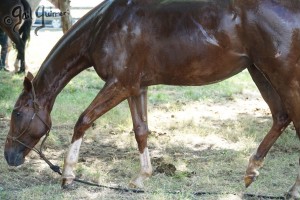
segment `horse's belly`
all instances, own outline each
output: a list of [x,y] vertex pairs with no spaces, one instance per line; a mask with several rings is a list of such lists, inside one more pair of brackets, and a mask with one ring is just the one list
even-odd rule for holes
[[246,55],[229,52],[222,55],[211,54],[203,59],[191,61],[188,63],[176,66],[167,66],[160,71],[159,81],[163,84],[174,85],[204,85],[214,83],[223,80],[232,76],[240,72],[246,68],[250,65],[250,60]]

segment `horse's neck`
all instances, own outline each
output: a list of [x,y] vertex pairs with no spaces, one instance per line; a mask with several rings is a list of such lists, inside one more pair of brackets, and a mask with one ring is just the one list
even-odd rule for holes
[[70,34],[66,34],[57,44],[52,50],[42,65],[37,75],[34,79],[33,82],[36,92],[37,98],[42,107],[47,107],[50,111],[52,108],[56,97],[72,78],[85,69],[91,66],[89,59],[88,52],[89,46],[88,42],[89,35],[88,31],[84,32],[81,29]]
[[35,89],[38,102],[44,107],[51,111],[56,97],[69,81],[79,73],[93,64],[90,53],[93,52],[93,40],[96,30],[99,31],[101,28],[96,26],[102,19],[103,14],[112,3],[114,1],[104,1],[87,14],[66,33],[54,47],[42,65],[37,75],[32,82]]

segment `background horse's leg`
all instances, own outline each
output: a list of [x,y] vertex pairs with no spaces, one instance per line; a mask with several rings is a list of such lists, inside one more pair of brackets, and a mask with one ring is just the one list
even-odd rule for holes
[[147,88],[142,88],[139,95],[137,96],[129,97],[128,100],[132,117],[133,122],[133,126],[137,143],[138,143],[138,147],[140,154],[140,159],[141,169],[138,175],[130,182],[130,186],[133,187],[137,187],[142,188],[143,186],[143,181],[152,175],[152,168],[148,149],[147,144],[147,137],[149,132],[148,128],[147,117]]
[[[25,45],[27,41],[30,37],[30,33],[32,24],[32,20],[30,17],[29,19],[25,19],[22,25],[19,30],[19,35],[20,33],[23,43],[23,47],[20,52],[19,48],[18,51],[18,57],[16,58],[20,59],[21,64],[19,73],[21,73],[25,72]],[[31,8],[27,1],[25,0],[21,0],[24,7],[24,12],[29,13],[31,13]]]
[[71,145],[67,154],[65,158],[62,176],[63,180],[62,181],[62,187],[65,187],[72,183],[75,177],[73,169],[76,164],[78,160],[78,156],[81,142],[83,136],[85,132],[92,124],[95,120],[127,98],[128,98],[129,94],[128,90],[124,89],[124,87],[115,80],[106,83],[105,85],[86,110],[82,113],[75,126],[73,135]]
[[245,179],[244,177],[246,187],[248,187],[255,179],[259,174],[258,170],[263,164],[264,159],[270,149],[291,121],[286,111],[278,94],[263,74],[253,65],[247,69],[248,70],[259,90],[262,96],[268,105],[271,111],[273,119],[273,124],[270,130],[263,140],[260,144],[256,152],[250,158],[248,166],[246,172]]
[[62,0],[64,1],[60,1],[59,9],[63,12],[67,12],[68,10],[68,14],[62,16],[62,25],[63,33],[65,33],[71,28],[72,24],[72,20],[70,7],[70,2],[72,1],[68,0]]
[[[32,15],[31,23],[34,24],[35,20],[36,20],[36,16],[35,14],[36,10],[38,7],[41,1],[42,0],[27,0],[27,1],[31,8],[33,14]],[[20,62],[22,62],[20,58],[19,53],[17,57],[15,60],[14,64],[15,72],[18,72],[19,70],[19,66],[20,68],[20,72],[18,73],[20,73],[27,70],[27,71],[29,70],[27,65],[25,64],[27,63],[23,63],[23,66],[20,67]],[[23,40],[26,45],[26,39],[24,40]],[[29,34],[28,37],[29,39]]]
[[17,73],[25,73],[25,43],[20,39],[18,43],[17,43],[12,39],[16,45],[17,53],[17,57],[14,64],[15,69],[18,68],[19,65],[18,64],[20,61],[20,70],[17,71]]
[[[13,28],[2,22],[0,25],[14,43],[15,43],[17,51],[18,52],[17,59],[21,61],[21,67],[19,72],[21,73],[25,72],[25,44],[28,39],[29,39],[32,22],[31,18],[27,17],[29,18],[24,19],[24,20],[23,24],[19,27],[18,26]],[[23,7],[22,14],[23,18],[25,16],[31,16],[31,8],[27,1],[25,0],[20,0],[21,3]],[[7,15],[10,16],[10,13]],[[16,23],[18,22],[13,22]]]
[[8,42],[7,40],[8,46],[7,52],[6,56],[5,65],[7,69],[10,69],[9,62],[8,63],[9,55],[10,51],[11,53],[12,47],[12,42],[10,38],[8,36]]
[[62,16],[61,21],[62,21],[62,25],[63,33],[65,33],[71,28],[72,24],[72,17],[70,11],[70,0],[49,0],[50,2],[62,12],[67,12],[66,14]]
[[[9,36],[8,41],[8,45],[7,54],[5,62],[6,68],[8,69],[10,68],[9,63],[9,55],[13,48],[13,42],[10,38]],[[16,74],[19,70],[19,63],[21,61],[17,58],[16,58],[13,67],[14,65],[14,71]]]
[[24,58],[25,45],[21,38],[20,39],[20,35],[17,32],[13,31],[12,31],[8,28],[7,27],[3,27],[3,31],[4,29],[5,31],[10,39],[11,39],[11,41],[15,43],[17,51],[18,51],[18,56],[17,56],[20,60],[20,57]]

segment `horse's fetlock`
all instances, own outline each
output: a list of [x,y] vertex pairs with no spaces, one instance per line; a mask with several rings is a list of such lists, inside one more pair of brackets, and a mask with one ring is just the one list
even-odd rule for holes
[[149,169],[145,169],[140,173],[146,177],[148,177],[152,176],[153,171],[152,168],[147,168]]

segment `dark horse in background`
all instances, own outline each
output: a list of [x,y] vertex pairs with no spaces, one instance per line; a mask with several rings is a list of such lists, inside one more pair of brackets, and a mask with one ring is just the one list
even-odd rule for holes
[[[66,12],[68,13],[62,16],[61,17],[62,27],[63,33],[66,33],[70,28],[72,25],[72,17],[70,11],[71,9],[69,0],[47,0],[50,2],[57,8],[61,10],[61,12]],[[33,14],[32,15],[32,21],[33,25],[36,19],[36,11],[38,8],[41,1],[42,0],[27,0],[31,8]],[[17,72],[19,69],[19,58],[17,58],[14,63],[15,72]],[[11,45],[9,45],[8,53],[9,53],[11,49]],[[6,62],[8,66],[8,54],[7,56]],[[35,31],[39,30],[36,27]],[[21,68],[22,70],[20,71],[24,71],[22,67]],[[27,66],[24,67],[27,69]],[[36,32],[35,32],[36,34],[38,33]]]
[[20,72],[25,72],[25,45],[30,36],[30,32],[32,23],[32,14],[30,6],[26,0],[0,0],[0,28],[4,30],[9,37],[14,43],[18,52],[17,59],[20,60],[21,65]]
[[[57,96],[72,78],[84,70],[92,66],[105,84],[88,108],[81,114],[75,126],[72,142],[65,158],[62,186],[66,186],[72,183],[75,176],[73,169],[77,163],[80,146],[85,132],[95,120],[124,100],[128,101],[132,117],[134,130],[140,154],[141,170],[131,182],[133,186],[142,187],[144,180],[152,174],[152,168],[147,143],[148,128],[147,121],[147,86],[162,84],[187,86],[208,84],[223,80],[236,74],[247,68],[265,100],[269,106],[273,117],[273,125],[259,146],[255,154],[250,158],[245,177],[246,186],[250,185],[255,179],[266,155],[274,143],[292,120],[299,136],[300,132],[300,0],[213,0],[209,1],[149,0],[106,0],[86,15],[63,36],[46,58],[35,78],[31,76],[25,77],[24,89],[16,103],[12,113],[10,127],[5,146],[5,157],[9,165],[16,166],[23,164],[26,156],[44,134],[49,132],[51,125],[50,114]],[[300,176],[298,176],[296,182],[287,194],[292,198],[300,198]]]

